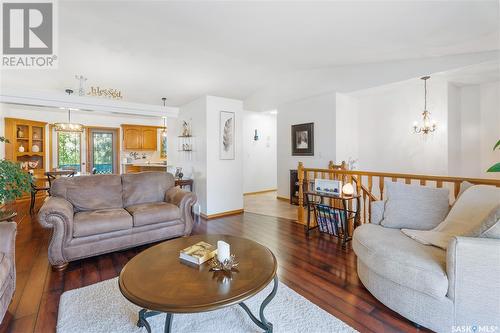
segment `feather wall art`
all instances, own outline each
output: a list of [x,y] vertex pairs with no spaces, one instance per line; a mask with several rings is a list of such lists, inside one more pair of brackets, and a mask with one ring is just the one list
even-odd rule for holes
[[233,160],[235,155],[235,146],[234,142],[235,134],[235,116],[234,112],[221,111],[220,114],[220,160]]

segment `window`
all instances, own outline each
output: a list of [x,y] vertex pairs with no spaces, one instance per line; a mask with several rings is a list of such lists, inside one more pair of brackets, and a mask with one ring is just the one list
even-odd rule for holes
[[81,171],[81,133],[69,132],[56,132],[57,138],[57,169],[73,169],[79,172]]

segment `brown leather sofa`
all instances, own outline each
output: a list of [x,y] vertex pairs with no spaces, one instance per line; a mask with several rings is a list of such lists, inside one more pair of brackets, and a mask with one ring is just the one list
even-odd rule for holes
[[56,179],[51,188],[51,196],[44,204],[39,212],[39,223],[46,228],[54,228],[48,251],[48,258],[54,269],[63,270],[70,261],[176,237],[190,234],[193,226],[191,210],[197,199],[194,193],[184,191],[174,186],[174,179],[171,174],[162,172],[144,172],[120,175],[96,175]]
[[0,222],[0,323],[1,323],[12,299],[15,289],[16,281],[15,258],[15,239],[17,226],[15,222]]

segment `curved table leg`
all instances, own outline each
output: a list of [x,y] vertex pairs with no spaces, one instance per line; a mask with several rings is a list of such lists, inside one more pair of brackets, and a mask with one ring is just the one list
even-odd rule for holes
[[[139,312],[139,316],[137,324],[138,327],[145,327],[148,333],[152,333],[151,327],[148,321],[147,322],[147,318],[161,314],[162,314],[162,312],[152,311],[150,311],[146,309],[141,309]],[[172,314],[165,314],[167,315],[165,325],[165,332],[170,332],[171,325],[172,319]],[[167,329],[168,326],[168,331]]]
[[272,292],[265,298],[260,307],[259,314],[260,320],[255,316],[244,302],[238,304],[243,308],[250,318],[256,325],[265,330],[266,333],[273,333],[273,327],[272,323],[268,322],[264,315],[264,311],[265,307],[269,304],[276,294],[278,286],[278,279],[276,275],[273,280],[274,284]]
[[171,328],[172,324],[173,316],[171,313],[167,313],[166,316],[164,331],[165,333],[169,333],[171,332]]

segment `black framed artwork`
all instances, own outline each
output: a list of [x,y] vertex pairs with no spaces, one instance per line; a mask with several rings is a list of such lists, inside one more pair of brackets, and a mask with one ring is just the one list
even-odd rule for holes
[[314,123],[307,123],[303,124],[292,125],[291,130],[292,156],[314,156]]

